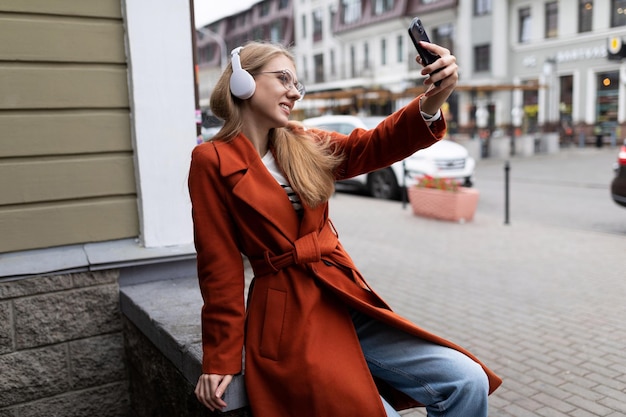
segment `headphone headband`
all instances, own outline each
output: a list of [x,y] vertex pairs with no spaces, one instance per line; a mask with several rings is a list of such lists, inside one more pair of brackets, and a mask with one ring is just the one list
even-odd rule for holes
[[254,94],[256,86],[254,78],[245,70],[242,67],[240,59],[240,51],[244,47],[240,46],[231,50],[231,56],[232,74],[230,80],[230,88],[231,92],[234,96],[244,100],[250,98]]
[[231,57],[233,57],[235,55],[239,55],[240,52],[243,48],[243,46],[241,46],[234,48],[231,52]]

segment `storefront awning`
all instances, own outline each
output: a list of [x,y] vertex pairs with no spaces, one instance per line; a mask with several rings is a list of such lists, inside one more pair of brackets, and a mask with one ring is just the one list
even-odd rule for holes
[[474,91],[478,92],[480,91],[484,92],[499,91],[509,91],[518,90],[535,91],[541,88],[546,88],[546,86],[537,84],[527,84],[523,85],[513,84],[495,84],[493,85],[459,85],[454,89],[457,91]]
[[[341,90],[307,92],[303,100],[339,100],[346,99],[377,100],[386,99],[391,100],[406,97],[414,97],[426,91],[425,86],[418,86],[408,88],[401,92],[395,92],[382,88],[356,88]],[[500,91],[527,90],[535,91],[541,88],[545,88],[545,86],[536,84],[527,84],[523,85],[511,84],[498,84],[496,85],[457,85],[455,91],[473,91],[477,92]]]

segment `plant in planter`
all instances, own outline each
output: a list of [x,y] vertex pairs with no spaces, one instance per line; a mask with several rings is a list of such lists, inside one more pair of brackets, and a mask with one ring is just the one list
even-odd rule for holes
[[460,186],[455,180],[448,178],[435,178],[431,176],[425,175],[417,178],[417,185],[408,188],[408,198],[415,215],[433,218],[443,220],[463,222],[472,220],[478,203],[479,193],[476,189]]

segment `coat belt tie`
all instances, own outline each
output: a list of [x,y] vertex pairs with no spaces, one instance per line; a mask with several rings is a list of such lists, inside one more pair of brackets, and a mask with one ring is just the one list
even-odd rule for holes
[[329,219],[325,226],[319,231],[312,232],[297,239],[292,250],[277,255],[273,255],[268,251],[265,252],[263,257],[249,258],[255,276],[258,277],[269,274],[275,273],[284,268],[296,264],[305,264],[320,261],[322,256],[331,254],[338,244],[338,237],[332,224]]

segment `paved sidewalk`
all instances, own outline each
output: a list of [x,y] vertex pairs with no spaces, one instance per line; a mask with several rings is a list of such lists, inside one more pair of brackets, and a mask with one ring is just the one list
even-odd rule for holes
[[[445,222],[416,217],[398,202],[382,201],[337,192],[331,203],[331,217],[339,232],[340,239],[372,286],[399,312],[419,324],[468,348],[504,379],[504,384],[490,398],[490,417],[515,417],[538,416],[553,417],[626,416],[626,269],[622,260],[626,246],[626,235],[577,230],[571,228],[517,222],[507,226],[503,225],[502,216],[478,212],[474,221],[463,224]],[[426,415],[423,409],[403,414],[412,417]]]

